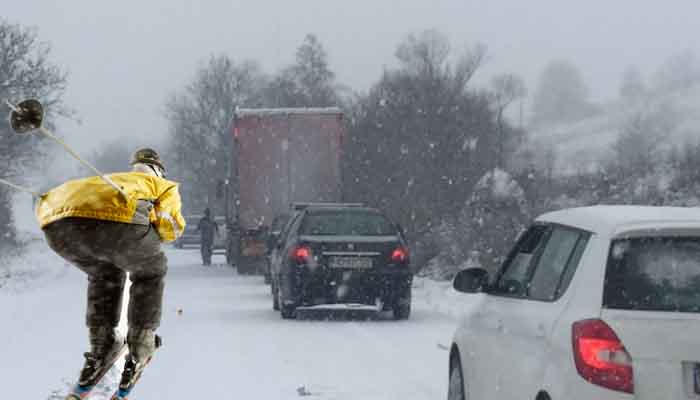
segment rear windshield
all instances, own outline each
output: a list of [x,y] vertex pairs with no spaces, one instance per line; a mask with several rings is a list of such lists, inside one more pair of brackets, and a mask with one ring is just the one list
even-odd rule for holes
[[604,306],[608,308],[630,310],[688,312],[700,312],[700,237],[646,237],[617,240],[612,243],[608,259],[604,289]]
[[397,234],[397,230],[389,220],[380,214],[375,213],[352,211],[322,211],[307,214],[302,223],[299,232],[300,235],[318,235],[343,236],[347,235],[352,236],[358,235],[363,236],[388,236]]

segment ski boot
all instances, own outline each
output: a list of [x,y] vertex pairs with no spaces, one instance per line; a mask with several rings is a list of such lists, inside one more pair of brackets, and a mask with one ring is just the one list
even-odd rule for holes
[[78,382],[70,393],[65,400],[80,400],[86,398],[103,377],[126,350],[126,341],[118,334],[114,328],[108,327],[90,327],[90,333],[91,351],[84,353],[85,362],[80,374]]
[[151,330],[130,330],[128,337],[130,352],[126,359],[122,376],[118,389],[111,399],[114,400],[126,400],[128,396],[140,378],[143,372],[152,359],[154,353],[162,344],[162,339]]

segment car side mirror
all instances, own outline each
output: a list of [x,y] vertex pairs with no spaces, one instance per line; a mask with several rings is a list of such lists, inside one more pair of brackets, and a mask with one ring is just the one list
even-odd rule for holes
[[488,285],[489,279],[488,273],[486,270],[479,268],[470,268],[459,272],[455,277],[453,281],[453,286],[455,290],[464,293],[479,293],[485,291]]

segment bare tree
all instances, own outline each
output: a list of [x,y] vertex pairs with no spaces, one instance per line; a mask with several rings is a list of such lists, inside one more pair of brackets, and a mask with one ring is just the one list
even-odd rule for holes
[[663,92],[685,89],[700,84],[700,65],[694,52],[689,50],[672,55],[659,67],[654,76],[655,88]]
[[91,154],[90,159],[93,165],[99,170],[104,173],[110,173],[121,172],[128,169],[128,164],[135,147],[132,143],[128,143],[123,140],[114,140],[102,146]]
[[671,104],[663,103],[649,109],[638,111],[626,122],[612,148],[613,152],[610,162],[610,170],[615,170],[621,179],[633,178],[643,176],[654,171],[655,167],[663,161],[663,154],[668,150],[669,134],[675,130],[677,123],[677,112]]
[[446,36],[437,30],[427,30],[416,34],[410,34],[406,38],[398,47],[395,53],[396,57],[400,60],[405,69],[413,73],[430,77],[437,77],[447,67],[446,63],[450,52],[450,45]]
[[308,34],[302,43],[297,49],[295,63],[281,71],[271,79],[264,91],[264,99],[267,106],[278,107],[320,107],[337,106],[340,102],[340,88],[335,81],[335,73],[330,69],[327,53],[318,38],[312,34]]
[[468,82],[484,59],[485,49],[480,46],[465,54],[456,62],[452,62],[449,41],[437,31],[427,31],[409,36],[397,47],[396,55],[400,63],[398,68],[387,70],[366,96],[360,96],[352,110],[349,135],[346,143],[344,175],[349,197],[386,209],[405,226],[410,237],[417,238],[438,225],[442,217],[460,211],[473,186],[486,170],[494,166],[495,121],[487,96],[468,89]]
[[478,43],[470,47],[467,47],[459,57],[458,61],[455,67],[454,78],[456,82],[460,83],[461,87],[466,88],[467,83],[471,80],[474,75],[487,59],[487,48],[485,44],[481,43]]
[[[46,119],[48,124],[57,114],[68,114],[61,101],[66,85],[66,73],[52,63],[49,58],[50,46],[40,40],[35,30],[25,28],[0,19],[0,101],[6,99],[15,101],[30,97],[39,99],[45,105]],[[14,135],[7,124],[3,123],[0,126],[0,178],[20,181],[27,167],[36,164],[42,155],[39,135]],[[12,242],[14,230],[11,215],[11,193],[4,187],[0,187],[0,232],[5,232],[6,236],[0,242],[5,243]],[[4,110],[5,106],[0,106],[0,110]]]
[[[26,98],[37,98],[44,104],[47,121],[51,121],[52,117],[68,113],[61,102],[65,90],[67,74],[49,61],[50,47],[47,43],[40,41],[35,30],[24,28],[19,25],[10,23],[0,19],[0,100],[8,99],[15,101]],[[8,124],[0,124],[0,178],[13,178],[28,163],[36,161],[37,152],[36,143],[38,136],[22,136],[11,134]]]
[[337,98],[334,86],[335,74],[329,67],[327,53],[318,39],[315,35],[310,34],[305,37],[304,41],[297,50],[296,57],[296,63],[292,68],[303,94],[305,95],[311,106],[332,106],[337,104]]
[[464,90],[467,84],[486,59],[486,46],[482,44],[477,44],[458,54],[458,60],[455,65],[450,65],[449,56],[454,53],[446,36],[438,30],[427,30],[422,32],[408,35],[405,39],[397,48],[395,55],[400,62],[404,71],[408,73],[423,76],[434,79],[449,77],[453,82],[452,86],[460,91]]
[[505,134],[504,114],[506,109],[515,101],[526,96],[527,90],[523,79],[513,74],[504,74],[493,77],[492,81],[493,100],[496,110],[496,119],[498,130],[498,143],[497,166],[501,168],[505,167],[504,153],[506,139]]
[[571,122],[588,116],[592,109],[588,102],[589,90],[579,69],[569,61],[559,60],[548,63],[541,74],[534,96],[533,113],[534,123]]
[[639,100],[646,94],[647,90],[640,70],[634,66],[629,66],[623,73],[622,82],[620,88],[620,97],[627,102],[634,102]]
[[265,105],[271,107],[299,107],[310,106],[312,103],[303,93],[296,79],[294,70],[290,67],[282,70],[269,81],[263,92],[263,96],[265,100]]
[[265,84],[265,79],[257,63],[250,61],[237,63],[227,56],[222,55],[211,57],[208,63],[198,71],[192,82],[182,91],[172,95],[166,104],[166,114],[169,124],[171,147],[168,156],[171,162],[173,175],[177,176],[183,183],[183,195],[198,208],[206,206],[215,207],[213,192],[217,182],[226,178],[231,160],[230,142],[232,135],[229,128],[236,107],[250,107],[260,105],[262,88]]

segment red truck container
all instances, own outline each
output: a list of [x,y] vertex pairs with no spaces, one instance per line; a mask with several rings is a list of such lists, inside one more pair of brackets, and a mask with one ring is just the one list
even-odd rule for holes
[[293,202],[334,202],[342,200],[342,191],[340,167],[341,157],[341,145],[344,133],[343,113],[337,108],[280,108],[276,109],[237,109],[229,131],[233,138],[233,151],[229,182],[232,194],[227,197],[229,219],[232,223],[229,228],[227,255],[230,264],[235,264],[242,273],[261,272],[265,261],[267,232],[275,216],[288,212]]

